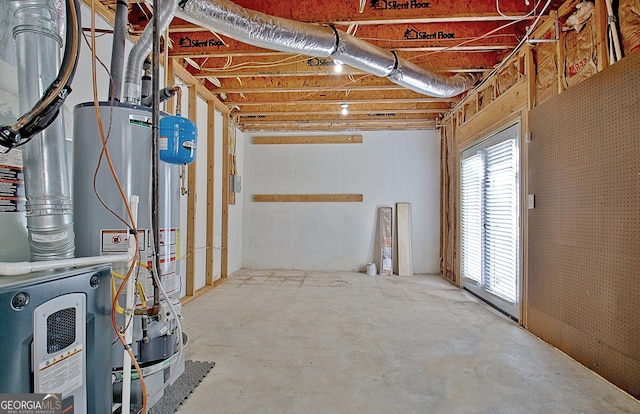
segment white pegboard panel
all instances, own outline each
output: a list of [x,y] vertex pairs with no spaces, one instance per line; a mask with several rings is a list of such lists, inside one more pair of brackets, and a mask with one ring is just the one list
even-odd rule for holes
[[640,110],[640,53],[635,53],[607,69],[541,104],[529,112],[529,127],[532,134],[529,149],[528,192],[536,197],[536,208],[529,211],[529,247],[528,326],[531,331],[556,346],[638,398],[640,393]]

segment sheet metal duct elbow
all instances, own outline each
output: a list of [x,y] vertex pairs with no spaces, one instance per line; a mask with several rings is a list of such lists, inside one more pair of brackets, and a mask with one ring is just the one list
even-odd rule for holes
[[472,86],[478,78],[474,75],[457,75],[451,78],[435,74],[405,60],[399,58],[392,52],[381,48],[330,27],[294,21],[246,9],[228,0],[180,0],[179,17],[221,34],[243,42],[268,49],[311,56],[330,57],[337,61],[378,76],[388,77],[391,81],[421,94],[438,97],[454,97]]

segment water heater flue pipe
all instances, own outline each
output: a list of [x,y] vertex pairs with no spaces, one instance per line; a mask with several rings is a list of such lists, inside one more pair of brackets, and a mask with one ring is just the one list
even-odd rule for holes
[[473,86],[480,79],[478,74],[461,73],[449,78],[426,70],[398,56],[394,53],[371,44],[332,27],[294,21],[261,13],[243,8],[228,0],[180,0],[179,17],[211,30],[249,44],[274,50],[311,56],[328,57],[377,76],[387,77],[390,81],[424,95],[443,98],[456,96]]
[[157,18],[160,32],[164,32],[170,23],[174,16],[177,8],[177,0],[162,0],[158,13],[154,13],[152,20],[145,28],[137,43],[133,47],[128,58],[125,74],[124,93],[124,101],[132,103],[139,104],[141,97],[141,73],[144,61],[151,51],[153,38],[153,20]]

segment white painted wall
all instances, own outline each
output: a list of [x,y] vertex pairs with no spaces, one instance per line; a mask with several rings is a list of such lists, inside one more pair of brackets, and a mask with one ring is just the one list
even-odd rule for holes
[[[363,135],[363,144],[267,145],[252,145],[252,137],[260,134],[245,134],[243,190],[244,196],[244,245],[243,268],[284,268],[289,269],[362,271],[374,258],[378,207],[393,206],[398,202],[412,202],[413,257],[414,273],[437,273],[439,256],[439,135],[436,131],[411,131],[407,132],[357,132]],[[363,203],[257,203],[252,201],[252,195],[273,193],[363,193]]]

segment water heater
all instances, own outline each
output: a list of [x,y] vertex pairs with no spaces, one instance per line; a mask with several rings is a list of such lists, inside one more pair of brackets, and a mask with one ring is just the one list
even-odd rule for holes
[[[74,112],[73,199],[75,209],[76,255],[82,257],[126,252],[128,241],[128,229],[117,217],[106,209],[102,202],[121,217],[128,219],[125,207],[107,163],[103,148],[93,103],[76,105]],[[140,251],[140,263],[148,265],[152,259],[151,210],[151,188],[152,152],[151,110],[146,107],[118,103],[112,107],[104,101],[99,107],[111,160],[127,200],[132,195],[138,195],[140,199],[138,224]],[[163,285],[171,297],[178,301],[180,293],[179,255],[180,233],[180,166],[160,161],[159,174],[160,260],[161,264],[160,275]],[[147,297],[151,300],[153,291],[151,277],[147,276],[143,281]],[[126,265],[122,264],[115,271],[124,274]]]
[[[106,144],[114,170],[127,200],[133,195],[139,196],[139,208],[137,226],[139,245],[139,262],[138,273],[134,275],[141,284],[146,298],[139,297],[137,302],[140,306],[145,300],[159,304],[160,312],[155,315],[135,315],[133,322],[133,336],[132,351],[141,365],[162,364],[175,357],[179,347],[178,316],[170,311],[172,304],[179,314],[181,280],[179,263],[180,257],[180,165],[159,161],[158,167],[159,199],[158,211],[159,221],[159,246],[160,268],[157,273],[168,296],[154,297],[152,269],[155,264],[153,232],[151,224],[152,208],[152,114],[150,108],[131,104],[102,102],[97,109],[103,127]],[[78,104],[74,109],[73,170],[73,200],[75,209],[74,226],[76,237],[76,255],[80,257],[124,253],[128,249],[129,229],[117,216],[128,222],[126,208],[106,159],[94,103]],[[153,406],[154,399],[161,397],[165,381],[177,377],[158,371],[159,380],[145,378],[148,396],[153,395],[148,406]],[[120,381],[124,349],[114,335],[111,357],[114,376]],[[125,264],[114,264],[113,272],[122,276],[126,273]],[[123,314],[117,314],[118,324],[123,325]],[[118,393],[118,386],[114,383],[114,393]],[[132,400],[139,401],[139,396],[132,396]],[[124,305],[124,297],[119,302]]]

